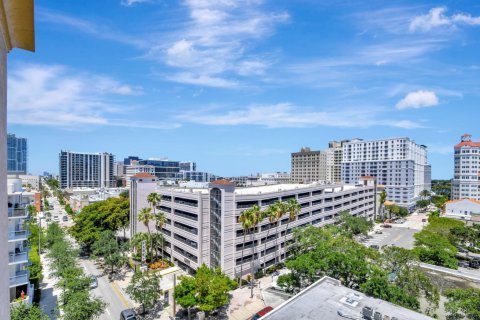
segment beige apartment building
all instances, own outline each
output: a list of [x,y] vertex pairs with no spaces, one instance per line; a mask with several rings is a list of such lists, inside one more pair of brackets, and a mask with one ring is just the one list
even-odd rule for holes
[[293,183],[325,182],[327,179],[327,153],[324,151],[313,151],[308,147],[302,147],[300,152],[296,152],[291,154],[291,179]]
[[0,270],[5,271],[0,273],[0,319],[10,320],[10,310],[9,306],[10,298],[10,274],[5,270],[9,270],[9,254],[8,237],[9,223],[7,193],[7,125],[6,121],[7,117],[7,54],[14,48],[20,48],[31,51],[35,51],[34,26],[34,4],[33,0],[0,0],[0,28],[1,36],[3,41],[0,41]]

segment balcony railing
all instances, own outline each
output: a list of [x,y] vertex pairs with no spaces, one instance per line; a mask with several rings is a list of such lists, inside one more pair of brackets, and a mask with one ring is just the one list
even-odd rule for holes
[[8,241],[18,241],[27,240],[30,234],[28,230],[17,230],[19,231],[14,231],[8,232]]
[[8,217],[11,218],[26,218],[28,215],[28,210],[25,208],[8,208]]
[[29,282],[29,271],[27,270],[23,270],[15,273],[15,275],[10,277],[9,279],[10,285],[10,287],[15,287],[26,284]]
[[9,256],[9,264],[27,263],[28,261],[28,251],[26,250],[21,251],[23,252],[17,253],[10,253]]

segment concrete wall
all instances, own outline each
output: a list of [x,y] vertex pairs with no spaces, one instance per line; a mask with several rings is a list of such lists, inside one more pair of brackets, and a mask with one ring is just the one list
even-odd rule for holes
[[470,201],[465,199],[457,202],[453,202],[445,204],[445,213],[446,217],[456,218],[458,219],[469,220],[471,219],[471,215],[476,213],[480,213],[480,204],[475,202]]
[[7,130],[6,126],[7,118],[6,74],[6,50],[4,42],[0,38],[0,245],[0,268],[3,272],[0,272],[0,319],[9,319],[9,304],[10,298],[9,283],[8,266],[8,245],[2,245],[7,243],[8,219],[7,206],[7,172],[6,153],[7,149],[6,145],[7,141]]

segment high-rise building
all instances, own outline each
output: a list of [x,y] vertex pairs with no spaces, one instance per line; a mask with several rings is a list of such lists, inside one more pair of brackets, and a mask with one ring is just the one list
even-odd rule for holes
[[27,156],[28,158],[27,150],[27,139],[18,137],[14,134],[7,134],[7,168],[8,174],[27,174]]
[[342,180],[341,174],[343,155],[343,145],[351,141],[352,140],[344,140],[340,141],[330,141],[328,145],[328,149],[325,150],[326,154],[326,178],[327,182],[334,183],[340,183]]
[[186,162],[180,162],[180,170],[183,171],[196,171],[196,162],[188,161],[184,161]]
[[415,206],[421,191],[431,189],[431,169],[427,161],[427,150],[426,146],[417,144],[408,138],[392,138],[383,140],[365,141],[358,139],[343,143],[342,180],[345,183],[354,183],[362,176],[371,176],[376,177],[377,183],[383,185],[388,195],[387,199],[396,203],[397,205],[411,209]]
[[180,172],[180,161],[173,161],[165,159],[148,159],[146,160],[139,160],[138,163],[140,165],[150,165],[155,167],[155,171],[154,175],[161,180],[171,180],[175,181],[178,177],[178,173]]
[[14,48],[20,48],[31,51],[35,51],[34,12],[34,0],[25,0],[23,1],[0,1],[0,10],[2,13],[0,16],[0,271],[0,310],[0,319],[5,320],[10,320],[10,309],[9,305],[10,299],[10,275],[8,271],[10,268],[9,256],[8,252],[9,246],[8,238],[9,222],[7,210],[7,119],[7,54]]
[[60,188],[77,188],[82,187],[99,188],[116,187],[116,181],[114,177],[114,170],[115,156],[109,153],[81,153],[66,151],[62,150],[59,155],[59,176]]
[[461,137],[461,142],[454,146],[454,176],[452,182],[452,199],[456,200],[465,198],[467,199],[480,200],[480,142],[473,142],[471,134],[466,134]]
[[139,157],[135,156],[129,156],[126,158],[124,158],[123,164],[126,165],[131,165],[132,163],[132,161],[136,161],[140,160]]
[[33,297],[33,286],[29,282],[29,260],[28,256],[29,248],[28,241],[29,231],[26,222],[29,216],[27,205],[33,205],[35,193],[24,191],[22,187],[22,180],[18,178],[9,178],[7,187],[8,201],[8,244],[9,258],[8,267],[10,294],[10,303],[22,296],[22,291],[26,297],[26,300],[31,304]]
[[136,161],[132,161],[131,165],[129,165],[125,166],[125,173],[126,187],[129,188],[131,184],[131,177],[135,176],[136,174],[143,173],[147,173],[151,175],[155,175],[155,166],[151,165],[141,165]]
[[[140,173],[132,177],[130,193],[130,226],[131,236],[147,230],[146,226],[138,220],[138,213],[141,208],[148,207],[147,196],[152,192],[157,192],[161,197],[161,201],[157,206],[156,211],[165,213],[167,221],[162,230],[165,241],[165,255],[184,269],[193,272],[204,263],[211,267],[220,267],[231,278],[248,275],[252,267],[256,270],[267,268],[279,261],[285,261],[288,255],[286,244],[292,237],[292,229],[308,225],[320,227],[334,222],[339,213],[346,210],[352,215],[373,218],[376,198],[373,184],[365,181],[351,185],[328,185],[316,183],[308,184],[278,184],[254,187],[236,188],[233,182],[226,180],[217,180],[202,188],[182,188],[162,187],[157,184],[158,180],[155,176],[145,173]],[[267,218],[260,222],[253,232],[245,233],[238,218],[242,211],[257,205],[263,210],[274,202],[296,199],[302,208],[295,221],[289,221],[288,215],[283,216],[277,223],[270,223]],[[156,227],[153,220],[149,226],[151,230]]]
[[291,178],[293,183],[307,183],[320,181],[324,182],[326,179],[327,153],[324,151],[313,151],[307,147],[302,147],[300,152],[292,153],[291,156]]

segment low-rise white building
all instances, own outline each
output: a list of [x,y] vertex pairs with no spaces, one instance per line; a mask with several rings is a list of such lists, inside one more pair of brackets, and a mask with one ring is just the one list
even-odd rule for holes
[[69,203],[72,210],[76,212],[80,212],[84,207],[96,202],[105,200],[109,198],[115,197],[119,197],[122,192],[128,191],[128,188],[108,188],[104,189],[83,188],[79,189],[75,189],[71,190],[72,194],[69,198]]
[[449,201],[445,204],[445,217],[466,220],[471,220],[472,215],[480,215],[480,201],[472,199],[462,199]]

